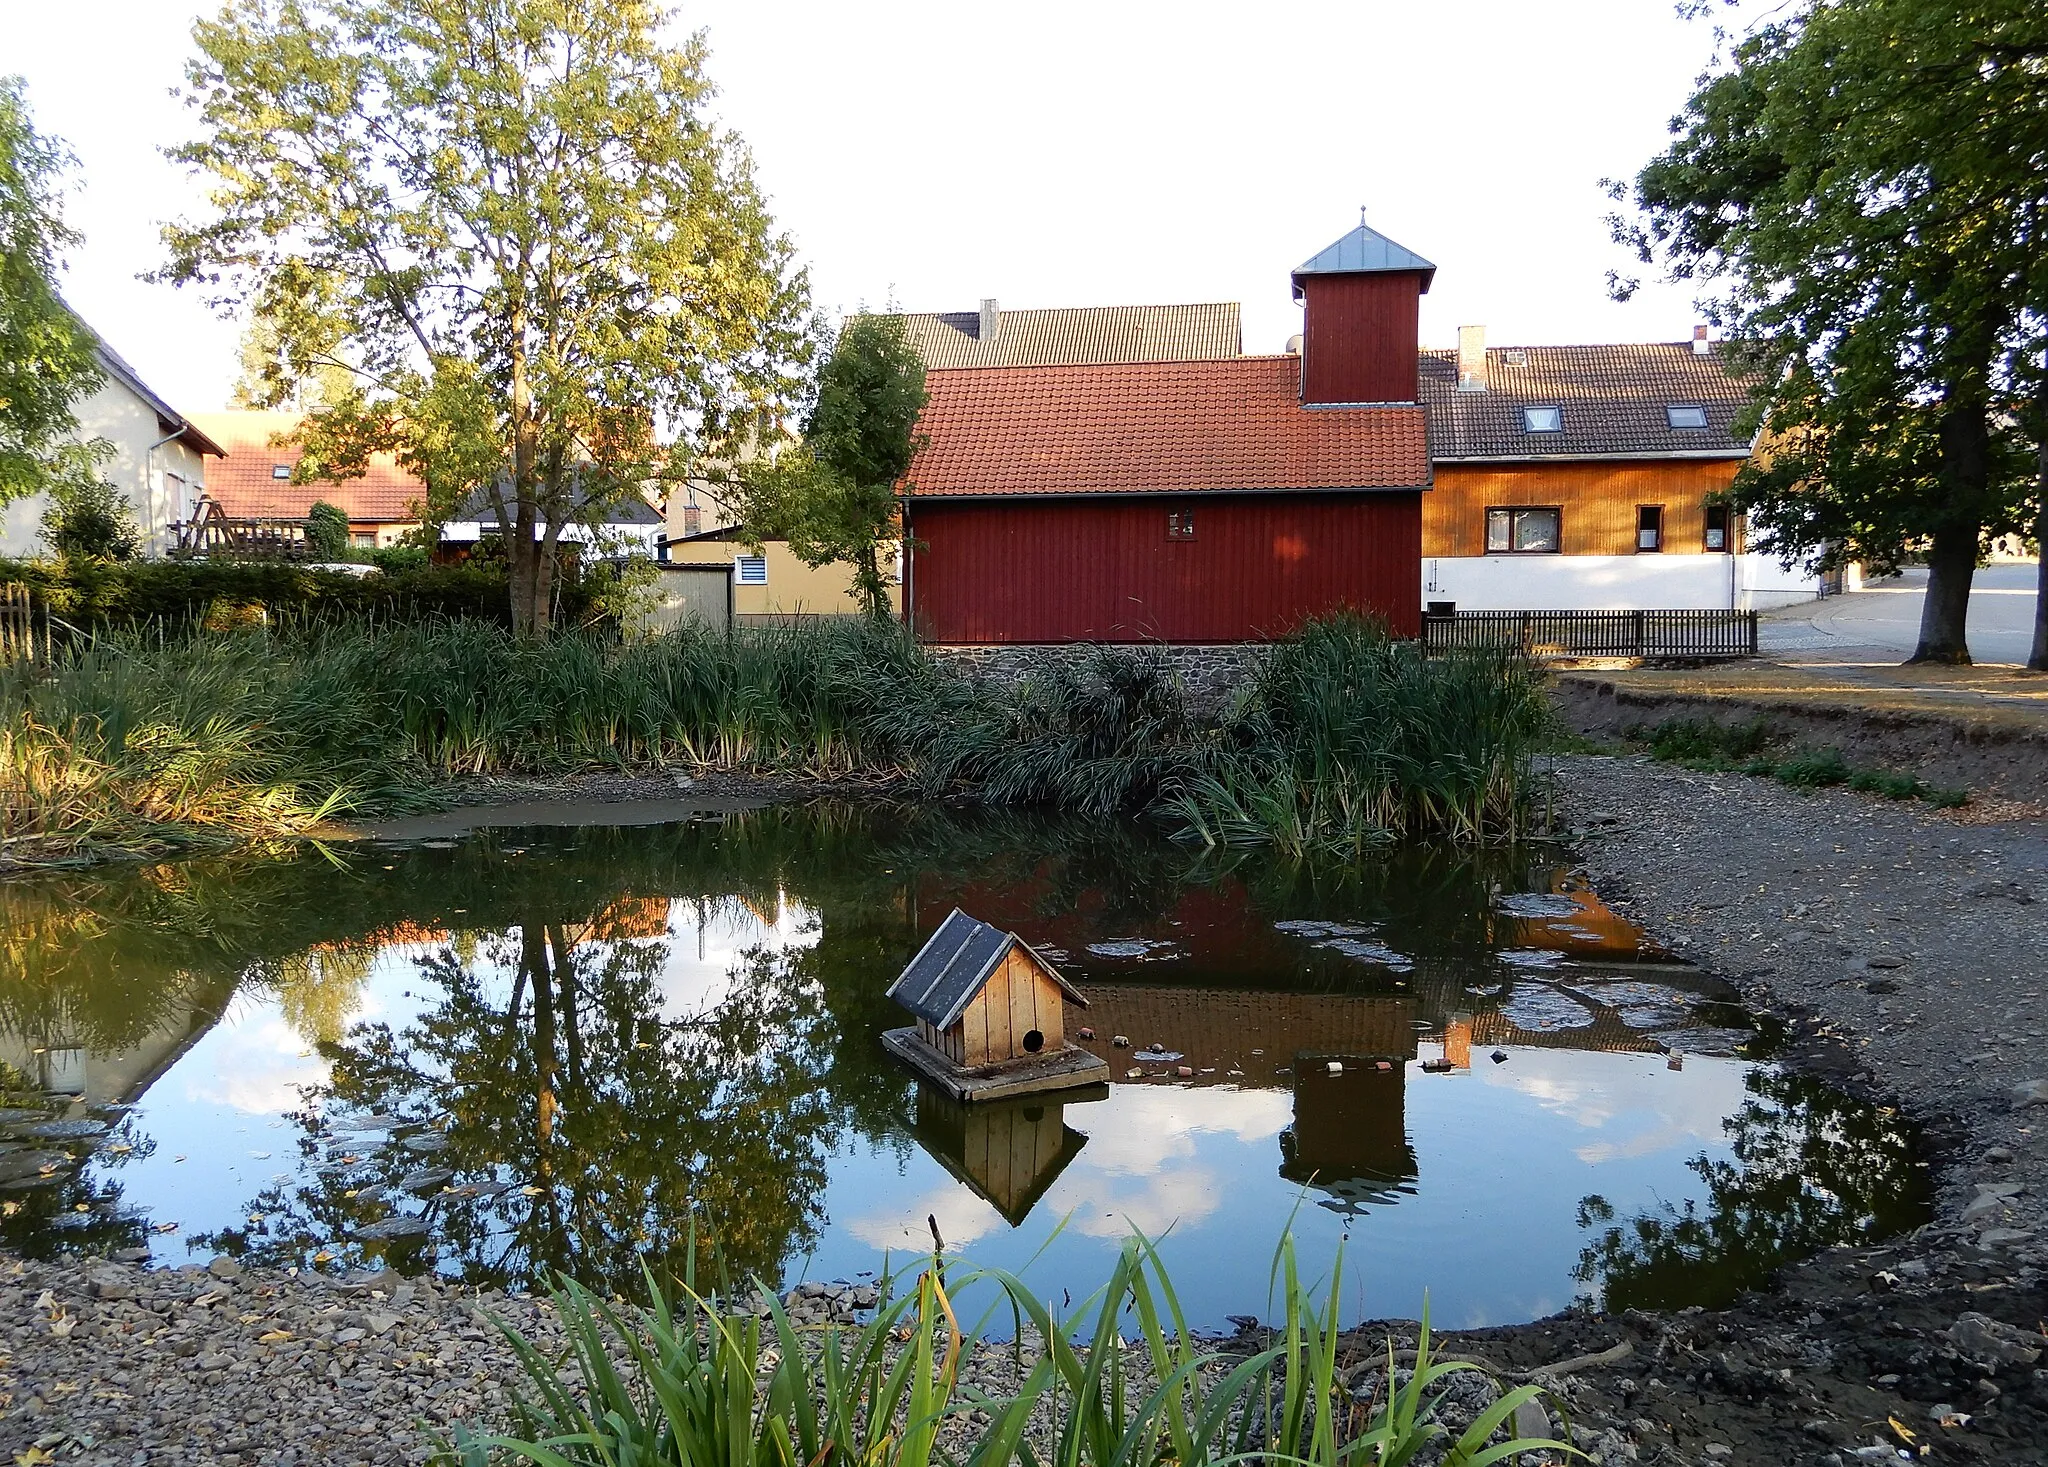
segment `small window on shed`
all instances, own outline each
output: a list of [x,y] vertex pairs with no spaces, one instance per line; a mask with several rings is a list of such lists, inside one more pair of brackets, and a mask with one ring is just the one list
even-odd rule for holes
[[1166,535],[1167,540],[1191,540],[1195,538],[1195,524],[1193,510],[1177,510],[1167,512]]
[[1529,406],[1522,409],[1525,430],[1531,433],[1556,433],[1562,431],[1562,409],[1557,406]]
[[1709,426],[1705,406],[1694,404],[1669,404],[1666,409],[1668,427],[1674,430],[1689,431],[1704,430]]
[[735,583],[743,585],[766,585],[768,580],[766,557],[742,555],[735,558]]
[[273,465],[271,473],[273,480],[289,480],[292,472],[291,465],[280,463]]

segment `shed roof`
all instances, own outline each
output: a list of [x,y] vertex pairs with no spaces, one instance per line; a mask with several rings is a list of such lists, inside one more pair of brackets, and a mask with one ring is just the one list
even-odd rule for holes
[[979,312],[908,313],[903,316],[910,343],[930,369],[1229,358],[1242,354],[1240,308],[1237,303],[1089,307],[997,311],[996,330],[984,341]]
[[944,1030],[956,1021],[1013,944],[1023,948],[1076,1004],[1086,1007],[1088,1001],[1051,963],[1016,936],[971,917],[955,907],[886,993],[916,1017]]
[[1296,298],[1300,298],[1302,277],[1309,275],[1419,272],[1423,274],[1422,290],[1427,293],[1437,267],[1431,262],[1361,222],[1358,226],[1318,252],[1293,270],[1292,275]]
[[1300,358],[1280,356],[1218,360],[932,371],[927,378],[928,402],[918,428],[925,441],[906,478],[913,498],[1421,488],[1431,479],[1425,415],[1410,406],[1305,408],[1300,401]]
[[[1429,413],[1434,454],[1438,461],[1564,459],[1579,457],[1665,456],[1743,458],[1751,449],[1734,425],[1749,395],[1719,352],[1696,353],[1690,343],[1636,343],[1486,349],[1486,390],[1460,390],[1456,350],[1431,350],[1421,353],[1419,391]],[[1552,405],[1562,410],[1558,432],[1533,434],[1524,427],[1523,408]],[[1673,429],[1666,416],[1668,406],[1703,407],[1708,425],[1703,429]]]

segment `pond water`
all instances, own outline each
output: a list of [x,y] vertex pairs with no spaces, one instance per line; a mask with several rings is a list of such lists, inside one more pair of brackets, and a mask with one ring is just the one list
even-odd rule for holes
[[[782,807],[650,827],[483,830],[459,838],[348,843],[282,860],[197,860],[0,885],[0,1243],[19,1251],[146,1248],[162,1264],[231,1253],[270,1265],[337,1270],[379,1263],[506,1287],[529,1287],[558,1269],[637,1292],[641,1258],[678,1271],[692,1242],[736,1275],[856,1280],[929,1246],[934,1223],[950,1248],[1078,1297],[1099,1283],[1132,1228],[1159,1239],[1196,1324],[1265,1311],[1273,1247],[1290,1220],[1306,1268],[1324,1274],[1342,1246],[1348,1316],[1413,1315],[1427,1289],[1437,1322],[1462,1326],[1536,1318],[1582,1299],[1653,1307],[1717,1301],[1815,1246],[1882,1236],[1925,1219],[1926,1177],[1903,1121],[1784,1072],[1728,993],[1650,948],[1539,849],[1470,858],[1418,849],[1328,870],[1187,851],[1140,828],[912,809]],[[882,1051],[881,1031],[907,1021],[883,990],[955,905],[1030,940],[1079,986],[1111,1083],[1065,1095],[964,1108],[921,1086]]]

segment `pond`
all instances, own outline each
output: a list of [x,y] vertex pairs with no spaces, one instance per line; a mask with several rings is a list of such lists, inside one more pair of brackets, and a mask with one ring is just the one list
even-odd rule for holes
[[[139,1250],[168,1265],[226,1253],[270,1265],[330,1271],[381,1263],[502,1287],[532,1287],[557,1270],[637,1293],[641,1259],[678,1272],[694,1242],[704,1266],[788,1282],[868,1277],[932,1242],[1078,1297],[1100,1281],[1132,1228],[1160,1240],[1192,1322],[1265,1312],[1273,1247],[1290,1221],[1306,1267],[1324,1273],[1342,1247],[1347,1316],[1414,1315],[1427,1289],[1435,1321],[1456,1327],[1531,1319],[1588,1299],[1615,1308],[1716,1302],[1814,1247],[1883,1236],[1925,1220],[1927,1179],[1904,1121],[1784,1071],[1728,992],[1651,948],[1540,848],[1473,857],[1421,848],[1327,869],[1184,849],[1142,827],[900,807],[782,806],[635,828],[486,829],[455,837],[344,843],[282,859],[204,859],[0,884],[0,1243],[16,1251]],[[1111,1065],[1107,1087],[966,1107],[919,1085],[879,1044],[905,1017],[883,993],[954,906],[1025,937],[1089,998],[1068,1020]]]

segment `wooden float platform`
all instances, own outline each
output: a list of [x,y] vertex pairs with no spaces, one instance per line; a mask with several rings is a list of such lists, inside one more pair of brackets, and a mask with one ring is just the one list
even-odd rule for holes
[[970,1068],[960,1066],[924,1040],[915,1026],[884,1031],[882,1044],[901,1061],[957,1100],[972,1102],[1107,1084],[1109,1064],[1091,1051],[1069,1043],[1057,1051]]

